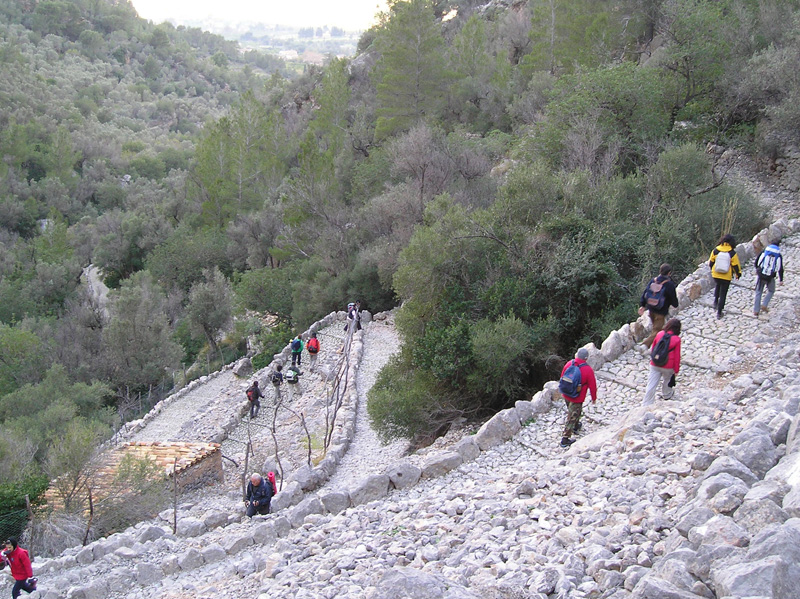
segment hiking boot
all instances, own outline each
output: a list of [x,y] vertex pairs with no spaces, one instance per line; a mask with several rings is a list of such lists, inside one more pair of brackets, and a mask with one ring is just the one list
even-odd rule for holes
[[718,312],[717,314],[717,318],[718,320],[723,318],[723,312]]
[[712,305],[714,309],[717,309],[718,305],[718,301],[716,300],[714,300]]
[[766,313],[770,312],[769,311],[768,307],[762,305],[760,309]]
[[759,316],[759,312],[754,311],[753,313],[754,317],[758,317]]
[[565,437],[562,437],[560,444],[560,447],[565,448],[567,448],[571,446],[575,441],[576,440]]
[[580,422],[575,423],[574,427],[573,428],[574,432],[577,433],[581,430],[582,426],[582,422],[578,421]]

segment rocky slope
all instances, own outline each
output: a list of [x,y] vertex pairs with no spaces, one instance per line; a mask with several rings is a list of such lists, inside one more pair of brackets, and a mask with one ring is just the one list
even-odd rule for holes
[[[42,597],[217,598],[329,598],[472,597],[684,599],[754,597],[797,598],[793,585],[800,571],[800,370],[800,276],[800,221],[782,225],[788,282],[776,293],[769,313],[752,317],[753,269],[748,263],[744,277],[732,287],[724,320],[715,320],[708,290],[682,310],[684,367],[678,377],[678,399],[640,408],[648,363],[630,344],[617,359],[598,365],[599,401],[588,409],[582,439],[567,452],[557,446],[565,410],[550,390],[493,418],[475,434],[443,441],[438,447],[383,466],[353,458],[363,478],[340,475],[346,490],[332,483],[317,494],[302,494],[293,482],[276,499],[276,514],[246,519],[238,490],[222,485],[184,498],[176,535],[168,524],[171,514],[50,560],[36,560]],[[371,356],[370,331],[384,324],[372,323],[366,331],[365,360]]]

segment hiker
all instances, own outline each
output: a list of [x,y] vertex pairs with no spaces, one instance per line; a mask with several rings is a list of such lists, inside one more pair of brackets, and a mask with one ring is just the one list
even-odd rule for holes
[[566,403],[568,414],[560,445],[562,447],[568,447],[576,441],[571,438],[572,434],[579,432],[582,427],[581,418],[583,404],[586,398],[587,392],[591,392],[592,403],[596,402],[597,396],[597,388],[595,375],[593,370],[586,362],[589,356],[587,348],[580,348],[575,355],[574,359],[566,363],[563,369],[559,383],[559,389]]
[[319,351],[320,351],[320,343],[317,337],[317,333],[311,333],[310,337],[306,345],[306,348],[310,356],[310,366],[312,373],[315,367]]
[[672,266],[664,262],[659,269],[659,275],[650,281],[641,296],[639,312],[640,317],[647,309],[652,323],[652,330],[650,335],[643,341],[643,345],[650,349],[657,333],[663,329],[666,318],[669,314],[670,307],[677,308],[679,304],[676,292],[676,287],[671,278]]
[[301,361],[301,357],[303,349],[303,344],[301,336],[297,335],[295,339],[293,339],[291,343],[291,347],[292,367],[296,364],[300,367]]
[[250,404],[250,418],[251,420],[257,417],[261,405],[259,400],[264,397],[264,396],[259,386],[258,380],[254,380],[251,386],[246,391],[246,395]]
[[354,321],[356,312],[355,305],[356,303],[352,302],[347,304],[347,322],[343,330],[346,332],[350,329],[350,324]]
[[717,319],[721,319],[732,278],[735,274],[737,281],[741,276],[741,271],[739,258],[734,249],[736,242],[732,234],[724,234],[711,254],[709,260],[712,276],[716,284],[714,295],[713,307],[717,310]]
[[291,385],[296,385],[299,381],[299,376],[303,374],[296,366],[292,365],[287,371],[284,378],[287,383]]
[[30,593],[36,590],[37,583],[37,579],[33,578],[33,573],[28,551],[19,546],[17,539],[13,537],[4,542],[5,548],[2,552],[0,559],[0,569],[4,569],[6,564],[10,565],[11,574],[15,581],[12,591],[12,598],[17,599],[22,591]]
[[[783,259],[780,250],[778,240],[775,243],[771,244],[760,253],[756,260],[755,265],[757,276],[755,291],[754,316],[758,317],[761,311],[768,312],[768,305],[775,291],[775,276],[779,276],[781,286],[784,282],[784,272]],[[762,302],[762,291],[766,287],[767,291]]]
[[655,338],[651,355],[648,383],[642,405],[651,405],[654,401],[657,386],[660,379],[662,383],[662,395],[664,400],[670,400],[674,396],[675,376],[679,371],[681,357],[680,352],[681,342],[679,336],[681,332],[681,322],[676,318],[672,318],[666,323],[664,328]]
[[277,364],[275,369],[270,376],[270,380],[273,385],[275,391],[276,401],[281,399],[280,387],[284,379],[282,372],[282,364]]
[[255,514],[264,515],[269,513],[271,499],[274,493],[274,489],[269,481],[264,479],[259,473],[253,473],[247,486],[246,494],[247,510],[247,516],[252,518]]

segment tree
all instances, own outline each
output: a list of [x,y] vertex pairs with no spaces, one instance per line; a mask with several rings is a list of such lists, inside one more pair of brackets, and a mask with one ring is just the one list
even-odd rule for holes
[[391,18],[378,33],[375,44],[381,55],[374,71],[378,100],[376,136],[380,140],[399,130],[406,130],[425,118],[437,115],[442,106],[449,81],[449,76],[445,67],[444,42],[436,20],[430,0],[394,1],[390,4]]
[[196,282],[190,289],[187,310],[187,316],[194,333],[204,335],[213,353],[218,354],[216,336],[222,329],[229,325],[232,317],[232,295],[230,285],[226,278],[217,268],[203,272],[205,281]]
[[41,379],[47,359],[44,345],[34,333],[20,325],[11,326],[0,323],[0,395],[6,394],[26,384],[33,383]]
[[163,293],[147,271],[141,271],[123,282],[120,288],[110,295],[110,322],[103,330],[103,344],[108,377],[121,396],[128,396],[130,391],[147,389],[151,385],[156,385],[165,379],[170,371],[179,365],[182,352],[180,347],[173,341],[166,313],[165,299]]

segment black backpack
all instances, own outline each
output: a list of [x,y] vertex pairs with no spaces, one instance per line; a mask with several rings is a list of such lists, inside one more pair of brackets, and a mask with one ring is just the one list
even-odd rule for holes
[[275,385],[279,385],[282,381],[282,375],[277,372],[273,372],[271,376],[271,382]]
[[663,367],[667,364],[669,351],[670,351],[670,342],[673,335],[669,333],[665,333],[659,340],[658,342],[654,344],[651,350],[651,359],[654,365],[661,367]]

